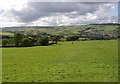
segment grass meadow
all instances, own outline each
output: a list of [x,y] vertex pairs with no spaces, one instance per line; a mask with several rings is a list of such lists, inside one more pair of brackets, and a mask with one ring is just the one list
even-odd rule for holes
[[47,46],[43,46],[16,48],[2,48],[2,59],[3,63],[2,70],[2,81],[5,82],[117,82],[118,80],[118,44],[117,40],[110,40],[108,41],[77,41],[72,44],[72,42],[59,42],[58,44]]
[[0,84],[2,81],[2,48],[0,48]]

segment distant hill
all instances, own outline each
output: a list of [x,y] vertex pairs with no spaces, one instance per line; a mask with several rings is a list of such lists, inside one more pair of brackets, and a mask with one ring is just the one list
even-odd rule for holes
[[18,26],[14,27],[3,27],[2,29],[15,28],[54,28],[54,26]]
[[99,24],[89,24],[92,25],[120,25],[119,23],[101,23]]
[[103,24],[95,24],[85,25],[69,26],[26,26],[12,27],[8,27],[2,28],[2,32],[8,33],[12,33],[13,34],[17,32],[23,34],[28,34],[32,35],[31,34],[35,35],[39,34],[44,33],[55,35],[62,35],[67,36],[69,35],[80,34],[80,32],[89,34],[93,33],[92,34],[96,33],[103,34],[109,34],[113,35],[113,34],[115,35],[117,33],[118,29],[118,24],[114,23],[103,23],[105,24],[101,23]]

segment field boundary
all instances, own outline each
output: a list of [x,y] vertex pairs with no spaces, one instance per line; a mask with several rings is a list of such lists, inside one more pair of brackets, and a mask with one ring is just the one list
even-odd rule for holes
[[4,82],[1,84],[120,84],[117,82]]

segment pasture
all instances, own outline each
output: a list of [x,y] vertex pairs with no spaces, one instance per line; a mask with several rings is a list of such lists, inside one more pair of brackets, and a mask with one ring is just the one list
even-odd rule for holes
[[0,32],[0,35],[11,36],[13,36],[13,34],[9,32]]
[[73,44],[70,42],[59,42],[58,44],[47,46],[43,46],[16,48],[3,48],[2,51],[2,59],[3,63],[2,72],[2,81],[5,82],[117,82],[118,80],[118,47],[117,40],[111,40],[107,41],[86,41],[74,42],[74,44]]

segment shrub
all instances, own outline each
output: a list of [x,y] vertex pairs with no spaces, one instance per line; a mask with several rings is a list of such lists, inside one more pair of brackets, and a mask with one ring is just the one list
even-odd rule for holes
[[24,47],[30,46],[30,40],[27,38],[23,38],[22,41],[22,46],[26,46]]
[[9,43],[10,42],[6,39],[3,39],[2,42],[2,46],[7,46]]
[[15,46],[20,46],[22,41],[22,37],[24,37],[20,34],[15,34],[13,38],[14,40]]
[[79,36],[69,36],[65,39],[68,41],[77,41],[79,38]]
[[37,44],[40,45],[48,45],[49,41],[50,40],[46,37],[42,37],[38,39]]
[[59,36],[53,36],[51,37],[52,43],[56,43],[55,44],[59,41],[61,37]]

